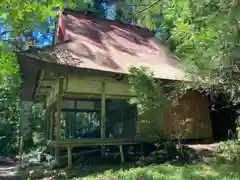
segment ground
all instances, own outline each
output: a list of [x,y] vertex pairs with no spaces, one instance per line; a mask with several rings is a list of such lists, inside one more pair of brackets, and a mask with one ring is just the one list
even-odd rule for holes
[[[94,163],[90,165],[86,164],[82,166],[75,167],[70,171],[63,168],[58,170],[53,170],[46,167],[35,167],[35,170],[46,170],[45,178],[38,178],[45,180],[52,180],[56,179],[59,180],[63,179],[78,180],[143,180],[210,180],[240,180],[240,176],[239,171],[240,164],[235,163],[230,164],[215,162],[201,162],[197,164],[193,165],[184,165],[170,164],[152,165],[144,167],[135,167],[135,164],[127,163],[120,165],[119,161],[114,160],[111,162],[102,160],[100,166]],[[24,174],[20,173],[15,160],[7,159],[0,158],[0,180],[21,180],[27,179]],[[216,153],[217,149],[217,144],[211,144],[209,145],[191,145],[189,146],[197,151],[203,158],[212,157]],[[30,168],[24,170],[26,175],[31,172]],[[38,179],[36,178],[30,178],[33,179]]]
[[0,180],[23,180],[25,179],[20,172],[18,167],[17,162],[15,158],[5,157],[0,157]]

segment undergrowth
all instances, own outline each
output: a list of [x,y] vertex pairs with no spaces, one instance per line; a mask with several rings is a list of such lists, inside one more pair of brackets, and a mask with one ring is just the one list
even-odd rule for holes
[[136,168],[127,170],[111,171],[113,170],[106,171],[102,173],[81,178],[75,178],[71,180],[103,180],[101,179],[108,180],[239,180],[240,176],[238,173],[229,169],[229,166],[219,165],[211,165],[213,166],[205,165],[196,165],[184,166],[164,165],[160,165],[156,166],[150,166],[142,168]]
[[228,140],[220,143],[218,149],[219,155],[221,158],[219,159],[223,159],[229,162],[240,162],[240,120],[238,120],[237,123],[236,133],[231,140]]

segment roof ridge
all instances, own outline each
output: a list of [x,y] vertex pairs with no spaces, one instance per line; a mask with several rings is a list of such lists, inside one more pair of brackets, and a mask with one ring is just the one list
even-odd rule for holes
[[61,13],[64,15],[66,14],[67,16],[68,12],[77,14],[82,15],[84,15],[86,17],[91,17],[101,20],[107,21],[112,23],[115,22],[113,23],[118,23],[122,25],[133,27],[139,28],[144,30],[148,30],[149,32],[153,33],[155,32],[145,27],[142,27],[138,25],[134,25],[132,24],[126,23],[120,20],[112,20],[104,18],[98,16],[92,11],[86,10],[88,11],[80,11],[69,8],[64,8],[63,12]]
[[83,11],[84,10],[79,11],[81,10],[76,10],[69,8],[64,8],[62,12],[63,14],[67,14],[67,12],[78,13],[78,14],[89,15],[93,15],[94,13],[94,12],[89,10]]

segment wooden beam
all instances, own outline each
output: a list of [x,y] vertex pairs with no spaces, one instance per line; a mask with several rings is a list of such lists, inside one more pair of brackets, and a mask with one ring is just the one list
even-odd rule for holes
[[[101,90],[102,88],[101,97],[101,138],[104,139],[105,139],[106,135],[106,131],[105,127],[106,123],[105,117],[106,119],[106,104],[105,89],[105,84],[106,86],[105,82],[102,82],[102,86]],[[101,149],[101,154],[102,156],[105,155],[105,146],[102,146]]]
[[50,91],[52,89],[48,87],[44,87],[40,86],[38,91],[38,95],[45,94],[43,95],[47,95]]
[[106,78],[107,79],[101,78],[93,78],[95,77],[82,78],[74,77],[70,76],[68,80],[68,85],[66,91],[66,92],[83,93],[88,93],[97,94],[101,95],[101,89],[103,80],[104,81],[106,85],[105,89],[105,93],[109,95],[123,95],[123,96],[127,95],[131,96],[134,95],[133,92],[130,91],[131,87],[130,84],[117,81],[117,80]]
[[58,99],[57,98],[59,90],[59,81],[56,81],[55,85],[54,83],[49,93],[48,92],[48,96],[46,98],[46,105],[49,106],[54,102]]
[[40,84],[42,86],[50,86],[50,87],[54,85],[55,83],[56,85],[56,80],[45,80],[45,79],[41,81]]
[[[54,96],[51,100],[46,103],[46,106],[50,106],[54,104],[54,102],[55,104],[57,100],[57,96],[58,95]],[[46,96],[46,98],[47,98],[47,97]]]
[[[65,98],[75,98],[73,99],[80,98],[100,98],[101,96],[101,94],[89,93],[81,93],[69,92],[65,92],[64,95]],[[105,93],[105,98],[108,99],[126,99],[134,97],[135,96],[125,95],[116,95],[118,94],[114,95],[115,94],[109,95]]]
[[58,89],[59,87],[57,98],[57,108],[56,125],[56,141],[55,156],[56,164],[59,165],[60,163],[60,154],[59,143],[61,138],[60,135],[60,129],[61,113],[62,102],[63,86],[63,78],[61,77],[59,77],[59,82],[58,82],[59,84]]
[[40,83],[44,76],[44,70],[42,70],[41,69],[40,74],[37,84],[38,82],[35,93],[35,97],[34,97],[36,100],[36,96],[37,97],[40,86]]

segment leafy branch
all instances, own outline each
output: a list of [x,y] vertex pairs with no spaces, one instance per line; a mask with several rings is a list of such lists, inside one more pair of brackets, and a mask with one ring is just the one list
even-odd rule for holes
[[[141,13],[148,11],[149,9],[153,8],[154,6],[157,5],[161,0],[156,0],[156,1],[148,5],[144,5],[144,6],[148,6],[146,8],[140,11],[139,11],[134,14],[133,14],[133,17],[135,17],[141,14]],[[142,6],[143,6],[143,5]]]

